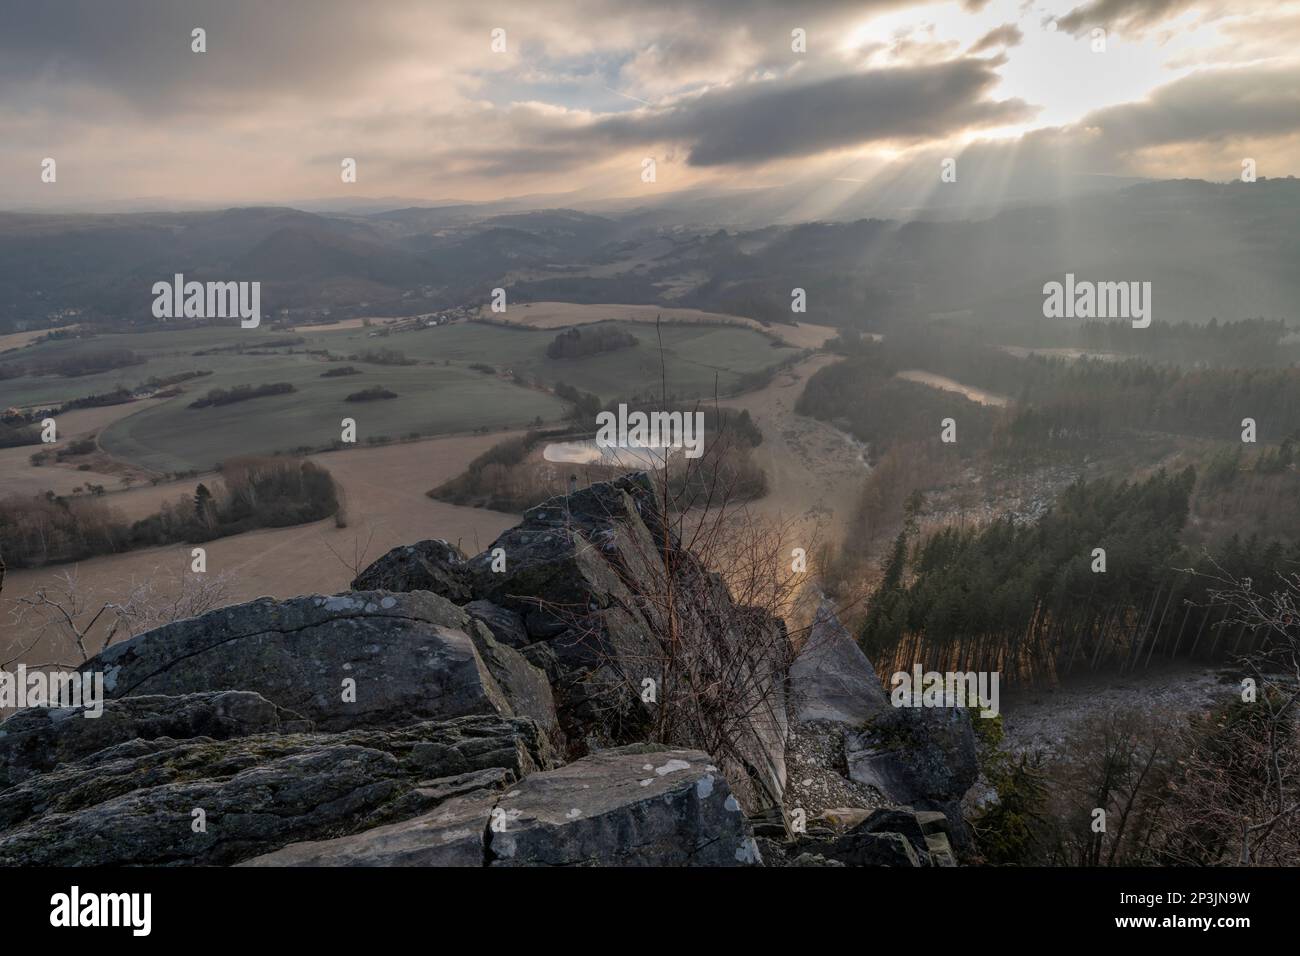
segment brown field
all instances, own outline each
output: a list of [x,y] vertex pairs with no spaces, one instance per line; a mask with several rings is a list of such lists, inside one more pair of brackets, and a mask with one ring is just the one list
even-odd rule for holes
[[[57,448],[101,430],[116,421],[156,404],[156,400],[143,400],[120,405],[74,410],[56,417],[58,443],[52,446],[31,445],[0,449],[0,495],[32,496],[51,490],[60,495],[71,494],[73,489],[89,482],[103,485],[110,490],[120,488],[122,478],[128,474],[136,481],[148,480],[149,474],[141,469],[118,462],[101,453],[68,459],[61,463],[50,462],[38,468],[30,464],[31,455],[49,448]],[[91,469],[84,471],[77,470],[78,464],[91,464]]]
[[[0,352],[23,347],[54,330],[48,328],[44,328],[0,335]],[[70,331],[78,328],[78,325],[58,326],[59,331]]]
[[650,305],[582,304],[558,302],[536,302],[508,306],[506,313],[494,313],[485,305],[478,314],[486,320],[503,321],[539,329],[557,329],[609,320],[629,322],[653,323],[658,315],[671,322],[696,322],[745,326],[774,336],[791,347],[812,349],[821,348],[827,340],[839,333],[837,328],[802,323],[797,326],[773,325],[765,326],[754,320],[737,316],[690,309],[672,308]]
[[[345,589],[355,574],[344,562],[354,562],[356,549],[365,549],[362,567],[395,546],[437,536],[459,544],[468,554],[476,553],[518,520],[516,516],[446,504],[425,497],[425,490],[463,471],[468,462],[510,434],[498,433],[484,436],[451,437],[379,447],[368,447],[316,456],[345,489],[350,526],[338,530],[333,519],[290,528],[261,530],[206,543],[208,575],[229,574],[228,604],[263,596],[284,597],[310,593],[332,593]],[[174,582],[180,570],[189,566],[189,545],[143,550],[35,570],[9,571],[0,600],[0,660],[12,656],[6,652],[23,646],[35,636],[32,629],[13,626],[11,614],[16,599],[55,582],[65,572],[76,572],[79,590],[99,603],[120,599],[136,583],[150,579]],[[106,498],[133,518],[153,512],[161,501],[193,492],[193,482],[132,489]],[[51,649],[43,641],[22,657],[26,663],[49,662]]]
[[[432,537],[446,538],[474,555],[518,520],[517,516],[433,501],[424,492],[463,471],[471,459],[516,433],[459,436],[322,454],[312,458],[329,469],[344,490],[349,524],[340,530],[332,519],[290,528],[261,530],[206,543],[209,575],[229,575],[226,604],[262,596],[285,597],[308,593],[332,593],[345,589],[354,575],[353,563],[362,567],[393,547]],[[819,354],[782,373],[767,387],[724,403],[749,410],[765,436],[755,455],[769,477],[770,494],[748,508],[761,518],[794,522],[792,546],[809,546],[810,571],[815,571],[813,541],[833,541],[867,471],[860,447],[831,426],[794,414],[793,407],[808,376],[838,358]],[[135,584],[152,579],[174,589],[180,571],[189,565],[190,545],[143,550],[35,570],[10,571],[0,602],[0,660],[36,636],[30,626],[15,627],[10,616],[16,599],[75,572],[79,591],[95,606],[122,598]],[[34,469],[27,464],[30,449],[13,449],[15,461],[0,458],[6,488],[19,477],[27,494],[43,491],[52,481],[111,483],[105,501],[133,520],[155,513],[163,502],[191,494],[198,479],[122,489],[114,474],[50,467]],[[71,412],[59,422],[69,437],[94,431],[134,409],[134,405]],[[47,662],[55,655],[48,642],[40,642],[21,657],[26,663]],[[210,474],[200,479],[210,483],[221,479]]]

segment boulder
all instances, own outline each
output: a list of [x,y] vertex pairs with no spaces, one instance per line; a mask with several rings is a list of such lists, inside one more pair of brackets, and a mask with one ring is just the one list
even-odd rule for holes
[[392,549],[361,572],[350,586],[353,591],[388,591],[397,592],[430,591],[458,604],[464,604],[472,596],[465,578],[465,555],[455,546],[442,539],[430,539]]
[[428,866],[481,867],[485,865],[485,834],[491,811],[499,796],[500,787],[511,781],[500,780],[461,794],[448,796],[431,811],[409,819],[331,840],[296,843],[279,850],[244,862],[239,866]]
[[16,712],[0,724],[0,790],[60,765],[81,759],[118,743],[140,739],[204,737],[219,740],[257,734],[310,730],[308,722],[280,709],[257,693],[242,691],[223,691],[175,696],[140,696],[106,701],[101,716],[86,718],[80,709],[32,707]]
[[945,833],[926,834],[927,853],[933,866],[946,868],[958,866],[955,855],[949,842],[948,837]]
[[877,716],[891,706],[878,677],[869,661],[849,632],[840,624],[831,603],[823,601],[807,634],[805,642],[790,668],[791,708],[795,722],[802,723],[819,720],[854,726],[858,726]]
[[500,643],[521,650],[533,643],[524,625],[523,618],[516,612],[485,600],[475,600],[464,605],[464,609],[471,617],[484,623],[491,631],[495,639]]
[[662,525],[649,476],[638,473],[555,498],[526,511],[521,524],[503,533],[484,552],[465,563],[475,600],[473,612],[505,643],[526,644],[526,657],[546,670],[556,694],[560,720],[575,755],[647,739],[658,705],[642,700],[645,679],[662,680],[667,653],[660,637],[673,631],[690,635],[678,643],[675,673],[680,685],[656,687],[658,700],[676,700],[679,707],[701,707],[693,687],[729,685],[726,690],[742,689],[747,698],[731,704],[748,715],[733,724],[726,755],[717,759],[747,809],[780,805],[785,785],[786,704],[784,694],[789,641],[780,619],[735,604],[720,576],[706,571]]
[[898,833],[909,843],[922,865],[929,865],[927,837],[915,814],[906,808],[887,807],[875,809],[863,820],[849,829],[845,836],[861,833]]
[[951,828],[950,833],[959,848],[967,845],[968,836],[960,809],[961,798],[976,780],[979,771],[976,743],[968,712],[960,708],[890,708],[860,731],[846,734],[845,745],[849,775],[852,780],[874,787],[891,802],[945,813]]
[[821,850],[821,854],[830,859],[838,860],[848,866],[863,867],[918,867],[922,864],[911,844],[903,835],[893,832],[876,833],[855,828],[837,839]]
[[[488,635],[466,633],[473,623],[461,609],[433,593],[361,592],[335,596],[310,596],[278,601],[266,597],[163,626],[106,649],[81,669],[104,671],[106,696],[175,695],[224,690],[252,691],[328,730],[370,726],[389,726],[424,719],[444,719],[473,714],[515,714],[514,707],[492,671],[527,692],[519,710],[552,725],[555,721],[537,684],[545,678],[528,676],[531,666],[513,650],[496,644]],[[354,693],[345,693],[345,678],[355,682]]]
[[558,769],[530,776],[501,797],[488,830],[488,857],[492,866],[736,866],[762,863],[747,821],[726,780],[706,754],[692,750],[675,750],[644,745],[619,748],[594,754]]
[[529,662],[519,651],[495,640],[491,631],[481,621],[472,619],[467,622],[467,630],[478,654],[509,704],[512,714],[532,718],[549,733],[559,733],[559,724],[551,684],[543,671]]
[[[25,780],[0,794],[0,865],[49,865],[230,864],[298,842],[343,836],[424,814],[459,792],[443,778],[500,768],[516,778],[554,765],[554,756],[543,732],[529,719],[477,716],[442,722],[425,722],[394,730],[354,730],[331,734],[258,735],[219,741],[209,739],[134,741],[108,748],[83,760]],[[194,829],[195,810],[203,810],[204,828]]]

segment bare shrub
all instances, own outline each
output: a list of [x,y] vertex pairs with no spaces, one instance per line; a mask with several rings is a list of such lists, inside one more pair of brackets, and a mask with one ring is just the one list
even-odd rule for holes
[[14,631],[26,630],[30,637],[0,665],[6,668],[40,646],[48,660],[37,667],[83,663],[109,646],[117,638],[133,636],[175,621],[200,615],[229,603],[232,577],[229,573],[193,573],[183,566],[176,574],[156,566],[143,582],[134,581],[126,588],[126,597],[119,601],[105,601],[80,581],[76,568],[57,574],[54,582],[16,599],[11,614]]

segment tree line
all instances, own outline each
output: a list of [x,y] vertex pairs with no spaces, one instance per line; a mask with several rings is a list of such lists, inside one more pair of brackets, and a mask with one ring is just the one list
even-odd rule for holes
[[947,528],[919,541],[915,521],[922,504],[918,494],[908,501],[906,522],[882,568],[882,582],[870,600],[860,639],[868,655],[886,675],[921,660],[929,670],[999,670],[1007,680],[1033,683],[1100,666],[1140,667],[1156,656],[1218,657],[1251,648],[1262,636],[1242,628],[1219,628],[1222,615],[1213,607],[1206,587],[1212,572],[1263,580],[1300,559],[1300,545],[1234,536],[1211,552],[1193,553],[1181,543],[1196,474],[1190,469],[1169,473],[1162,470],[1143,481],[1079,481],[1065,491],[1048,513],[1030,524],[1004,517],[980,528]]
[[311,462],[283,457],[246,457],[224,463],[220,483],[210,488],[201,482],[192,494],[163,505],[159,512],[132,523],[100,497],[62,496],[50,492],[36,497],[12,496],[0,500],[0,542],[10,567],[35,567],[168,544],[201,542],[260,528],[289,526],[319,520],[337,513],[340,493],[328,470]]

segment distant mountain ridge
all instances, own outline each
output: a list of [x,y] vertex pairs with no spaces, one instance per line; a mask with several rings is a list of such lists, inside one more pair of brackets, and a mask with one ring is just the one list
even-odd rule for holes
[[[1041,305],[1043,284],[1069,273],[1101,281],[1152,281],[1158,320],[1196,322],[1261,316],[1294,322],[1300,294],[1300,181],[1290,178],[1226,184],[1187,180],[1118,184],[1062,202],[1014,206],[982,219],[839,219],[745,228],[677,223],[667,201],[598,215],[565,207],[502,211],[498,204],[407,207],[362,215],[326,215],[285,207],[244,207],[208,212],[73,214],[0,213],[0,330],[47,326],[61,311],[80,310],[79,322],[147,322],[148,288],[178,272],[195,279],[262,281],[264,303],[273,308],[412,313],[485,300],[493,287],[506,287],[512,300],[657,303],[788,322],[791,288],[809,292],[809,322],[857,326],[958,312],[981,318],[1032,320]],[[702,197],[688,216],[693,222],[708,213],[709,200]]]

